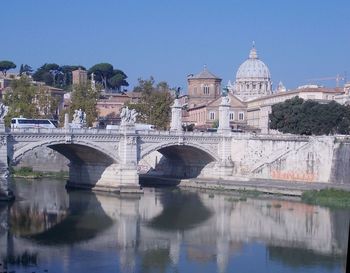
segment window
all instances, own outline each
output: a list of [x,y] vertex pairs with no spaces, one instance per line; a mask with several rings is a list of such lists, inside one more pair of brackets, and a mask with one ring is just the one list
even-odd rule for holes
[[229,119],[230,121],[234,120],[234,112],[230,112],[229,115]]
[[239,118],[238,116],[239,120],[244,120],[244,114],[245,113],[241,112],[239,114]]
[[204,85],[203,89],[203,93],[207,95],[209,94],[209,86],[208,85]]
[[215,112],[209,112],[209,119],[211,120],[215,120]]
[[194,87],[194,92],[196,95],[197,91],[197,87]]

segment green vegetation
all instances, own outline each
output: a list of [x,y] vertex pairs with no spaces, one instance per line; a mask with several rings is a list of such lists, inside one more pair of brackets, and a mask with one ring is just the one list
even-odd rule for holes
[[13,174],[14,177],[18,177],[33,178],[39,178],[41,177],[41,173],[33,170],[31,167],[23,167],[17,170],[12,170],[14,171]]
[[34,170],[30,167],[23,167],[21,168],[16,170],[12,168],[11,171],[12,175],[15,177],[30,178],[34,179],[46,177],[50,177],[60,179],[67,178],[68,176],[68,172],[63,171],[55,172],[48,172],[32,171]]
[[155,125],[159,129],[165,129],[169,126],[171,111],[171,104],[173,103],[173,99],[171,95],[169,85],[165,82],[159,82],[156,86],[154,80],[152,77],[148,80],[139,79],[139,84],[134,88],[134,92],[141,92],[141,99],[139,103],[132,103],[128,104],[130,109],[134,109],[140,114],[136,117],[138,122],[146,123]]
[[102,83],[103,86],[105,90],[109,90],[110,89],[118,91],[121,91],[121,87],[123,86],[127,86],[129,85],[127,81],[126,82],[127,76],[123,71],[118,69],[114,69],[112,65],[108,63],[100,63],[91,67],[88,72],[90,75],[94,72],[95,80],[96,81]]
[[326,206],[333,207],[350,207],[350,193],[349,191],[339,190],[331,188],[327,188],[329,189],[325,189],[318,191],[317,190],[307,191],[302,194],[302,201],[303,201],[310,204]]
[[11,86],[12,92],[7,92],[4,96],[3,101],[5,105],[9,106],[9,111],[5,118],[5,122],[6,126],[10,126],[10,122],[12,118],[21,116],[29,118],[52,118],[55,116],[55,112],[58,106],[58,102],[49,92],[45,87],[41,86],[34,86],[26,75],[22,75],[20,79],[14,80],[11,82]]
[[[35,81],[45,82],[46,85],[53,86],[58,88],[62,88],[68,90],[72,84],[72,71],[76,70],[80,68],[85,69],[83,66],[77,65],[68,65],[60,66],[54,63],[46,63],[38,68],[32,76]],[[26,70],[24,65],[23,69]]]
[[5,77],[6,75],[8,70],[16,68],[16,65],[11,61],[3,60],[1,61],[0,62],[0,70]]
[[288,133],[306,135],[319,135],[342,134],[350,134],[350,106],[341,105],[334,101],[324,104],[319,103],[311,100],[304,101],[302,98],[296,97],[277,104],[272,106],[272,111],[269,117],[270,119],[270,128],[275,129],[284,133]]
[[19,74],[21,75],[19,76],[26,75],[28,76],[34,74],[32,73],[33,71],[32,67],[26,64],[21,64]]

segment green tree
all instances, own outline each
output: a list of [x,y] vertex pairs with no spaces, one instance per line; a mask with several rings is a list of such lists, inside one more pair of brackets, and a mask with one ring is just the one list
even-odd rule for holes
[[96,107],[99,91],[100,90],[94,90],[92,89],[90,84],[86,83],[88,84],[74,85],[73,88],[71,99],[71,103],[69,111],[70,117],[72,118],[75,110],[80,109],[86,113],[87,117],[87,125],[90,126],[96,121],[98,113],[97,112]]
[[111,64],[107,63],[98,63],[100,64],[96,64],[89,69],[88,73],[90,74],[94,73],[95,77],[95,80],[102,83],[105,90],[107,90],[108,86],[107,85],[107,81],[113,74],[113,67]]
[[102,83],[103,87],[106,92],[110,90],[115,91],[121,91],[121,87],[124,86],[129,86],[128,82],[126,81],[127,77],[127,76],[123,71],[118,69],[114,69],[112,65],[108,63],[100,63],[91,67],[88,72],[90,76],[93,72],[94,73],[95,79],[95,81]]
[[36,88],[31,83],[28,77],[24,76],[17,80],[13,80],[11,83],[11,91],[8,91],[4,96],[4,104],[9,106],[9,111],[5,118],[5,123],[8,127],[12,118],[21,116],[28,118],[35,118],[39,116],[39,114],[36,106],[33,102],[35,101],[36,92]]
[[23,74],[29,76],[30,74],[31,76],[33,71],[32,67],[26,64],[22,65],[24,64],[21,64],[19,73],[21,77]]
[[58,75],[62,72],[59,70],[61,70],[59,65],[54,63],[46,63],[39,68],[37,70],[32,76],[35,81],[40,81],[45,82],[46,85],[58,87],[60,87],[56,85],[57,82],[57,85],[59,81],[57,81]]
[[108,86],[114,90],[116,90],[119,92],[121,91],[121,87],[124,86],[129,86],[128,82],[126,81],[127,77],[125,73],[123,71],[116,69],[114,71],[113,69],[113,74],[108,80]]
[[276,129],[284,133],[289,133],[305,135],[313,135],[348,134],[350,133],[350,106],[344,106],[333,101],[326,104],[321,104],[315,101],[309,100],[305,101],[299,97],[295,97],[282,103],[279,103],[272,106],[272,111],[269,116],[271,129]]
[[214,120],[212,124],[212,128],[218,128],[219,126],[219,120],[217,119],[215,120]]
[[148,80],[139,79],[139,84],[134,89],[135,92],[140,92],[142,93],[140,102],[135,104],[128,104],[129,108],[136,110],[139,114],[137,118],[138,122],[141,122],[155,125],[158,129],[166,129],[169,125],[171,113],[171,106],[173,99],[169,91],[170,90],[167,84],[163,82],[163,83],[155,85],[154,79],[152,77]]
[[16,68],[16,66],[13,62],[5,60],[1,61],[0,62],[0,70],[5,77],[6,75],[8,70]]
[[48,88],[43,86],[38,86],[40,87],[36,87],[35,101],[36,105],[37,108],[41,117],[48,118],[57,118],[57,114],[56,111],[58,107],[59,103],[58,99],[52,96]]

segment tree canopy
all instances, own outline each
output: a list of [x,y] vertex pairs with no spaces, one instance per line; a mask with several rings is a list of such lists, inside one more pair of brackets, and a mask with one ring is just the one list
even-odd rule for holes
[[158,129],[166,129],[169,125],[171,113],[171,106],[173,99],[170,93],[170,88],[166,82],[161,82],[155,85],[155,80],[151,77],[149,80],[138,79],[138,85],[134,87],[134,92],[141,92],[141,99],[139,103],[133,104],[128,104],[129,108],[134,109],[139,113],[137,120],[139,122],[151,124],[155,125]]
[[5,123],[8,127],[12,118],[21,116],[21,115],[27,118],[35,118],[39,116],[39,113],[35,104],[33,103],[35,99],[36,91],[36,87],[32,85],[28,77],[23,76],[20,79],[11,81],[11,88],[12,92],[7,92],[4,96],[3,100],[5,105],[9,106],[9,110],[7,115],[5,117]]
[[32,67],[26,64],[21,64],[19,73],[21,77],[24,74],[28,76],[31,75],[32,75],[33,70]]
[[2,75],[6,76],[8,70],[16,68],[16,66],[12,61],[4,60],[2,61],[0,61],[0,71],[4,74]]
[[103,87],[107,93],[109,90],[116,91],[121,91],[121,87],[124,86],[129,86],[128,82],[126,81],[127,77],[127,76],[123,71],[118,69],[114,69],[112,65],[108,63],[98,63],[100,64],[96,64],[90,68],[88,72],[90,76],[93,72],[95,81],[102,83]]
[[3,101],[5,105],[9,106],[9,111],[5,118],[5,123],[8,127],[12,118],[22,116],[26,118],[57,118],[57,111],[59,103],[58,99],[52,96],[48,88],[41,86],[37,86],[33,85],[30,79],[26,75],[22,75],[19,79],[13,80],[11,83],[11,90],[4,94]]
[[271,114],[269,115],[270,123],[270,129],[275,129],[284,133],[289,133],[305,135],[319,135],[342,134],[350,134],[350,106],[345,106],[333,101],[323,104],[310,100],[305,101],[301,98],[295,97],[284,102],[273,105]]
[[45,64],[38,68],[36,71],[32,76],[35,81],[38,81],[45,82],[46,85],[53,86],[59,88],[65,89],[66,90],[70,88],[72,84],[72,71],[76,70],[80,68],[85,69],[83,66],[77,65],[67,65],[59,66],[58,64],[54,63],[45,63]]

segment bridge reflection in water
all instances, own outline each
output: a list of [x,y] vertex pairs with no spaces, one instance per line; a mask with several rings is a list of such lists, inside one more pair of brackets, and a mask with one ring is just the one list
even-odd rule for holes
[[0,253],[2,260],[8,261],[7,268],[20,272],[26,269],[9,261],[9,257],[20,257],[25,252],[35,256],[37,269],[59,272],[165,272],[170,270],[201,272],[240,272],[244,269],[250,272],[271,272],[275,268],[288,268],[296,272],[324,272],[333,271],[340,272],[344,267],[346,254],[349,216],[349,210],[333,210],[292,201],[250,198],[244,199],[239,197],[170,188],[157,190],[148,188],[143,196],[112,196],[76,191],[66,192],[63,181],[19,181],[15,183],[18,199],[11,207],[5,206],[0,207]]

